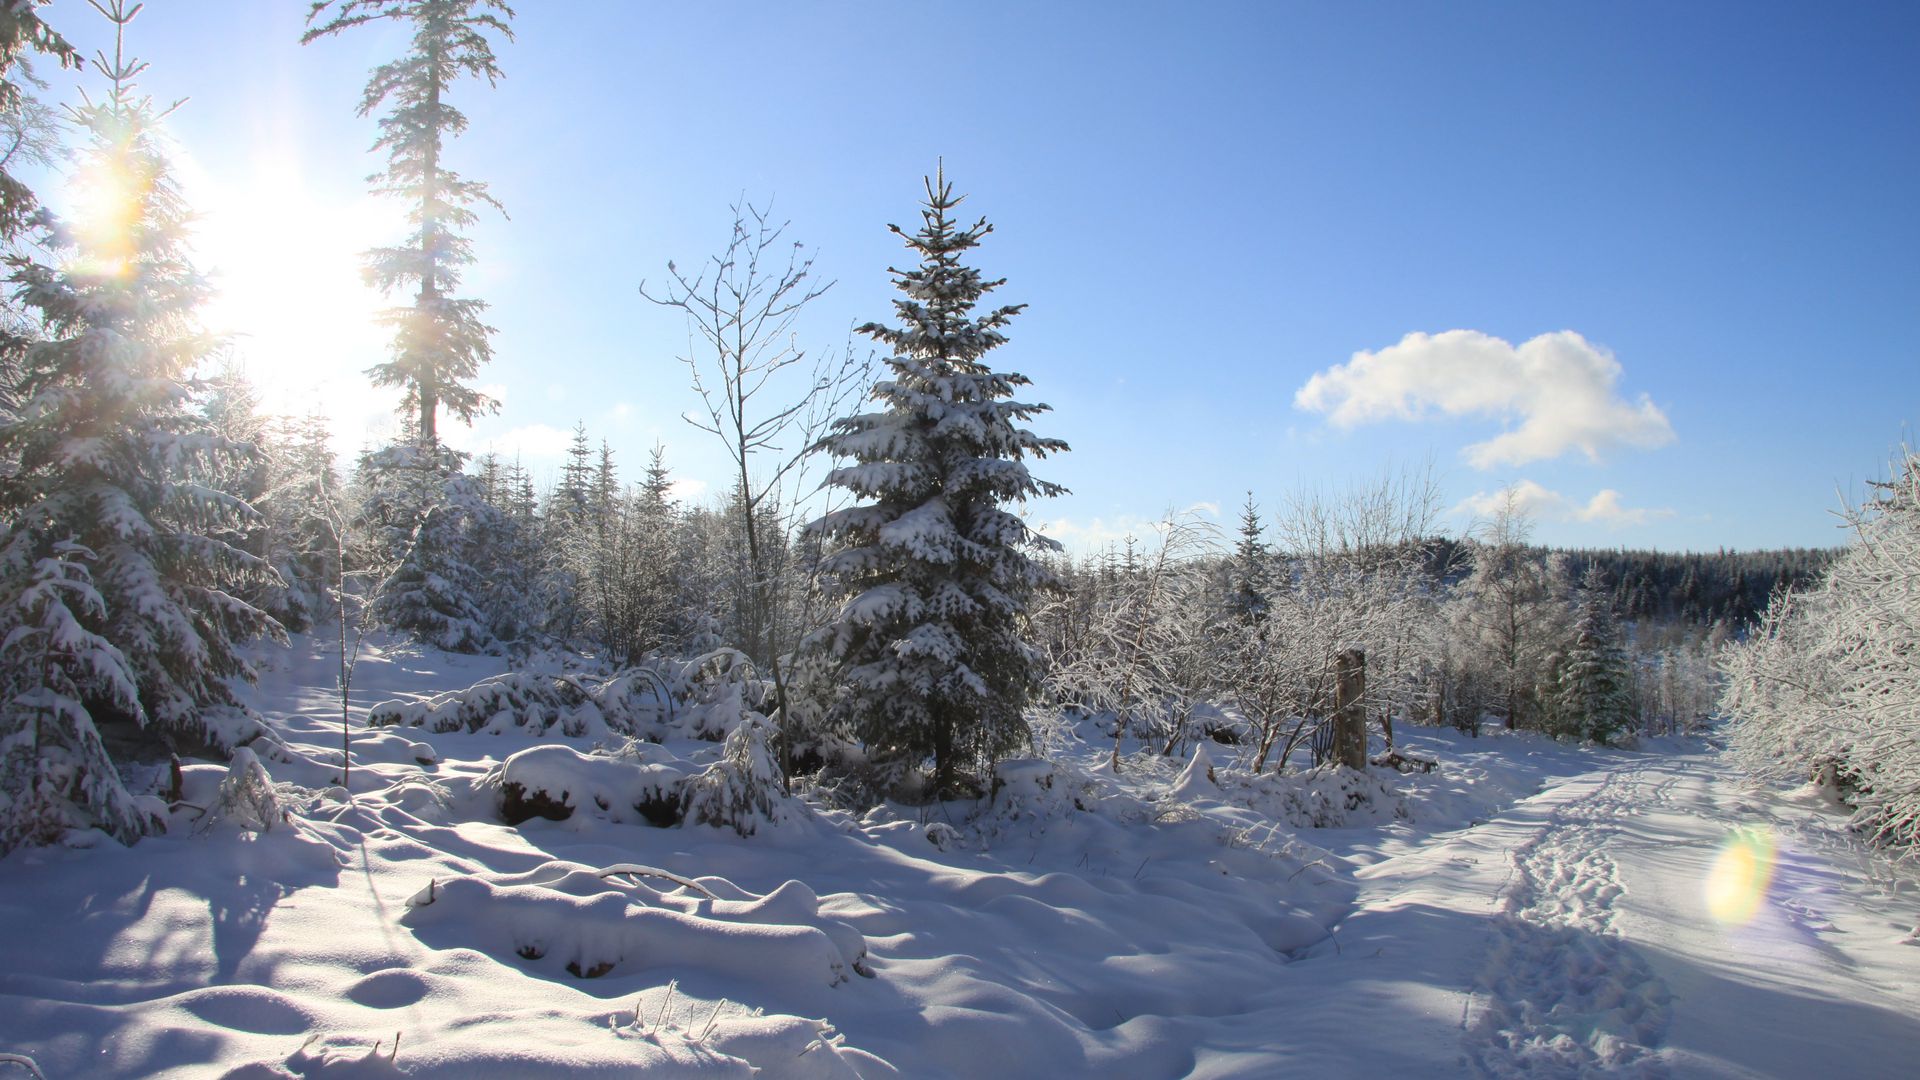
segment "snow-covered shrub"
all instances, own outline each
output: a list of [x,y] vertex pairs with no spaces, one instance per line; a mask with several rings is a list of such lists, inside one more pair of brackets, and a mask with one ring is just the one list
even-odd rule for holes
[[905,753],[887,753],[876,756],[860,744],[828,733],[811,734],[802,752],[813,758],[814,770],[797,779],[805,784],[808,794],[835,808],[857,813],[865,811],[889,799],[912,803],[925,802],[927,781],[918,760]]
[[1283,776],[1271,773],[1251,774],[1241,770],[1216,769],[1214,773],[1217,796],[1198,786],[1197,777],[1184,776],[1182,785],[1189,796],[1215,797],[1228,804],[1246,807],[1263,816],[1299,828],[1333,828],[1383,824],[1412,817],[1406,797],[1385,775],[1330,764]]
[[770,724],[756,713],[735,727],[726,739],[721,760],[686,781],[681,792],[687,820],[700,824],[729,827],[742,836],[752,836],[762,824],[779,824],[795,814],[795,802],[785,794],[781,775],[770,748],[773,732]]
[[517,824],[535,817],[566,821],[578,811],[614,822],[646,822],[663,827],[680,821],[681,786],[688,776],[684,767],[663,749],[642,743],[630,743],[619,751],[584,754],[566,745],[536,746],[513,754],[488,774],[482,784],[498,791],[497,811],[508,824]]
[[1221,796],[1211,752],[1206,742],[1196,744],[1187,764],[1169,792],[1170,799],[1182,803],[1189,803],[1199,799],[1216,799]]
[[436,732],[501,732],[517,729],[579,737],[602,738],[633,734],[661,712],[660,700],[643,692],[650,680],[628,672],[597,684],[572,675],[512,672],[484,679],[465,689],[445,692],[416,701],[386,701],[370,709],[367,722],[373,727],[410,725]]
[[1056,791],[1057,769],[1053,762],[1037,758],[1017,758],[996,762],[994,776],[994,798],[997,803],[1015,811],[1028,806],[1046,806],[1058,801]]
[[1728,684],[1720,704],[1732,718],[1732,746],[1741,763],[1761,776],[1803,782],[1819,772],[1856,810],[1854,825],[1877,840],[1913,853],[1920,844],[1920,456],[1908,451],[1874,500],[1850,514],[1855,541],[1819,585],[1801,594],[1778,597],[1756,633],[1727,653]]
[[213,802],[202,820],[201,829],[207,829],[220,822],[230,822],[247,831],[264,832],[285,821],[288,815],[281,805],[270,775],[252,750],[243,747],[235,749]]

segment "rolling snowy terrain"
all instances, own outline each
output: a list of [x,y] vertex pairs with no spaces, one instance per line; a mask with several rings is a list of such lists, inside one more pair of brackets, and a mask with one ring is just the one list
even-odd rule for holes
[[[1105,745],[1012,769],[993,804],[881,808],[862,817],[797,803],[750,838],[707,825],[657,829],[612,800],[559,821],[500,822],[500,761],[540,744],[588,750],[592,737],[356,728],[352,802],[337,792],[338,719],[328,720],[333,657],[304,637],[252,696],[288,743],[264,757],[291,817],[261,834],[176,809],[170,834],[127,847],[23,849],[0,863],[0,1051],[29,1055],[49,1077],[388,1075],[459,1077],[694,1075],[787,1077],[1178,1076],[1899,1076],[1920,1039],[1920,950],[1909,943],[1920,905],[1909,884],[1844,842],[1819,806],[1738,785],[1705,743],[1671,740],[1630,752],[1414,728],[1401,745],[1439,759],[1439,770],[1343,787],[1327,777],[1257,785],[1202,760],[1178,772],[1136,758],[1116,777],[1104,769]],[[458,688],[501,671],[498,659],[376,651],[359,667],[356,703]],[[523,757],[565,777],[699,769],[721,746],[688,739],[589,758],[561,749]],[[190,766],[185,801],[212,802],[225,768]]]

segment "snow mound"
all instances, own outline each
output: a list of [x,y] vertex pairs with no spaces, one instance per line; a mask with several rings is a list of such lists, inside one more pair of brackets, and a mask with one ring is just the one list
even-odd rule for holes
[[410,899],[401,921],[436,948],[471,947],[505,962],[516,956],[532,972],[590,980],[612,972],[667,968],[679,975],[698,970],[750,981],[833,987],[867,971],[865,938],[850,925],[820,915],[820,899],[802,882],[789,881],[765,895],[756,895],[720,878],[696,880],[628,863],[597,869],[556,859],[521,874],[469,876],[431,883]]
[[584,753],[561,744],[535,746],[512,754],[481,782],[499,792],[496,808],[503,821],[516,825],[536,817],[565,821],[580,811],[610,822],[644,822],[660,826],[676,825],[681,819],[681,787],[688,770],[665,749],[636,743],[616,752]]

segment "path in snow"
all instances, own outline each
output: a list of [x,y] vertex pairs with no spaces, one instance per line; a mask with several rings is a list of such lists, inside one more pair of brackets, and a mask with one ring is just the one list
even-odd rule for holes
[[[1911,1075],[1913,1050],[1920,1045],[1920,949],[1899,943],[1917,915],[1912,893],[1896,894],[1885,866],[1852,850],[1805,804],[1744,789],[1711,753],[1628,757],[1555,785],[1492,820],[1362,870],[1361,910],[1339,930],[1346,949],[1328,975],[1379,985],[1398,977],[1393,992],[1360,998],[1377,1014],[1357,1018],[1358,1030],[1397,1030],[1409,1066],[1426,1052],[1425,1070],[1484,1077],[1767,1077]],[[1741,919],[1724,923],[1710,914],[1706,886],[1730,840],[1742,832],[1769,837],[1775,853],[1771,883]],[[1450,1010],[1441,987],[1456,978]],[[1448,1062],[1447,1028],[1459,1049]]]
[[1671,778],[1651,786],[1637,782],[1646,770],[1608,770],[1554,807],[1544,828],[1511,852],[1512,876],[1493,919],[1495,940],[1477,985],[1479,1007],[1467,1026],[1470,1057],[1484,1074],[1500,1078],[1548,1074],[1577,1075],[1602,1070],[1622,1076],[1658,1076],[1666,1074],[1656,1050],[1671,1017],[1670,993],[1637,950],[1614,932],[1615,903],[1623,893],[1619,870],[1607,849],[1622,842],[1625,822],[1646,808],[1636,798],[1657,799],[1677,781]]

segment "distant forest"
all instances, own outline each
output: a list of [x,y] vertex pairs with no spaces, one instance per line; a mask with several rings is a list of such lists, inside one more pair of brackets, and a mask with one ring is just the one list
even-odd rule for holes
[[[1638,622],[1682,622],[1705,626],[1721,623],[1735,629],[1756,622],[1776,593],[1784,588],[1801,589],[1814,583],[1845,550],[1841,548],[1795,548],[1757,551],[1673,552],[1634,550],[1540,548],[1542,555],[1563,557],[1570,580],[1580,581],[1590,567],[1598,567],[1613,594],[1612,606],[1617,618]],[[1433,565],[1449,578],[1463,576],[1472,563],[1462,542],[1445,539],[1433,541]]]

